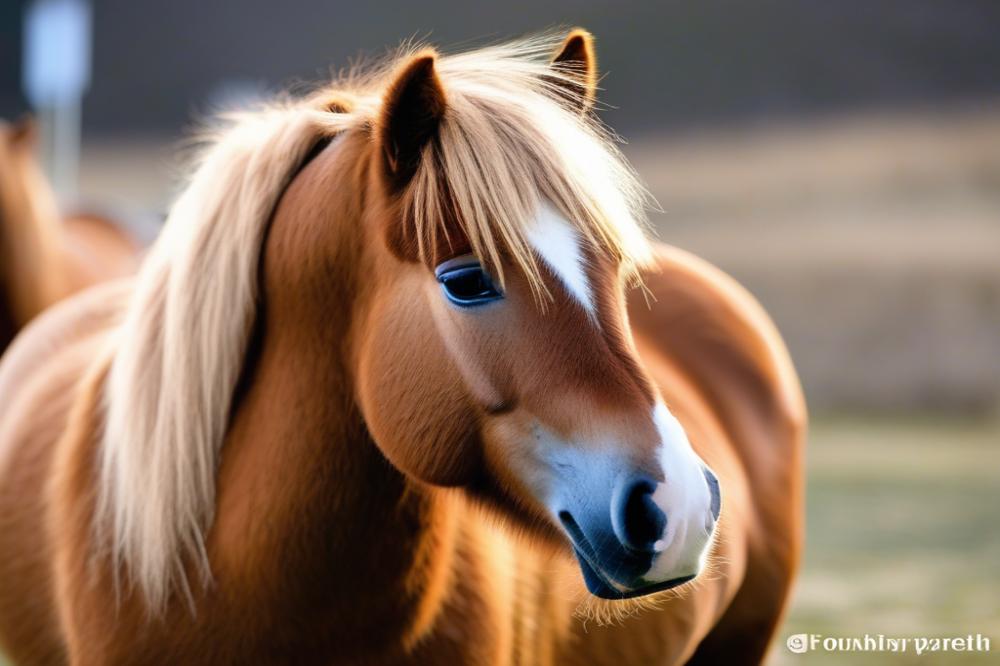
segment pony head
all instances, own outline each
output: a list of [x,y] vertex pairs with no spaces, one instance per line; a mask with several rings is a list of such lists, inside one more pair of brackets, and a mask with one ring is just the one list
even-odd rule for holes
[[694,578],[702,569],[721,506],[717,479],[696,454],[638,358],[626,315],[625,292],[649,252],[641,227],[642,190],[590,113],[597,76],[590,35],[576,30],[544,59],[528,57],[538,44],[508,46],[443,58],[428,50],[407,56],[387,80],[373,124],[364,228],[377,236],[367,243],[369,273],[363,278],[364,314],[355,324],[353,358],[359,404],[375,443],[398,470],[427,484],[462,488],[539,536],[571,544],[591,593],[604,598],[626,598],[672,587]]
[[204,539],[214,517],[216,472],[259,303],[265,303],[268,329],[310,360],[335,356],[337,381],[347,385],[372,441],[398,471],[418,484],[459,489],[554,546],[576,552],[589,590],[600,597],[626,598],[677,585],[699,574],[720,510],[718,483],[692,447],[639,360],[626,318],[625,292],[651,254],[640,223],[645,193],[592,114],[597,71],[589,34],[576,30],[561,42],[542,37],[450,56],[412,49],[379,71],[349,77],[307,99],[242,116],[209,147],[143,267],[121,329],[104,393],[107,413],[100,451],[96,525],[100,536],[156,608],[186,577],[185,557],[210,574]]

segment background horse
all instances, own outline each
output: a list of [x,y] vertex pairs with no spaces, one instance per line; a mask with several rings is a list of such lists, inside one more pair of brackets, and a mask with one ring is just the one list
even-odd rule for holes
[[[562,664],[731,663],[760,661],[781,615],[799,556],[802,500],[800,461],[805,409],[794,372],[776,331],[753,300],[726,276],[678,250],[647,244],[640,223],[643,192],[592,116],[596,70],[590,35],[576,30],[562,42],[541,38],[445,57],[428,50],[404,53],[385,67],[339,82],[309,98],[238,117],[211,142],[137,279],[91,290],[49,312],[23,334],[0,369],[0,641],[19,663],[269,663]],[[585,627],[580,616],[623,622]]]
[[132,274],[136,270],[139,246],[127,233],[107,219],[91,214],[60,216],[53,192],[39,169],[35,155],[36,143],[36,127],[29,118],[10,125],[0,124],[0,353],[26,323],[50,305],[65,297],[97,282]]

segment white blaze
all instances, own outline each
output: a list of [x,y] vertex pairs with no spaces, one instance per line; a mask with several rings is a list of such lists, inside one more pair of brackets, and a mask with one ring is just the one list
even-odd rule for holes
[[527,231],[528,240],[549,267],[559,278],[568,291],[583,307],[592,319],[597,319],[590,285],[586,272],[586,265],[581,248],[579,235],[570,223],[548,202],[544,202],[540,205],[537,218]]

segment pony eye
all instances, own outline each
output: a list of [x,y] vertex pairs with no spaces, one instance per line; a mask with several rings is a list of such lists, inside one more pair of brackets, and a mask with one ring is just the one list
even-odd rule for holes
[[465,307],[477,305],[500,299],[502,295],[481,265],[476,264],[452,268],[440,267],[437,272],[437,278],[449,300],[457,305]]

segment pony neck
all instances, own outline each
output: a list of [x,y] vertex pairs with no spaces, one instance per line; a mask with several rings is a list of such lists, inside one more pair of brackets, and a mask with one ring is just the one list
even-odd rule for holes
[[[229,582],[268,597],[252,601],[291,614],[306,613],[302,626],[317,620],[325,624],[314,629],[363,650],[381,648],[426,630],[440,605],[431,590],[441,590],[453,547],[454,514],[460,509],[452,497],[413,484],[387,462],[371,439],[357,406],[346,352],[356,288],[352,274],[340,275],[335,286],[319,284],[301,272],[311,261],[284,261],[283,252],[290,251],[288,233],[303,235],[293,224],[283,225],[279,210],[264,249],[264,300],[252,337],[221,460],[215,521],[207,544],[216,581],[222,586]],[[338,244],[346,254],[355,243],[347,236]],[[371,645],[357,645],[362,635]]]

